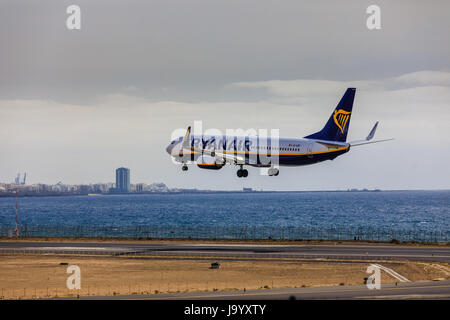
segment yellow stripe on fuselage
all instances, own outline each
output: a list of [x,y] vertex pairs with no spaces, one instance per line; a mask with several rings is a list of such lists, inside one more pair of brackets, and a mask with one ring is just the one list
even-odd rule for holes
[[[340,151],[346,150],[350,147],[343,147],[341,148],[337,148],[337,149],[321,151],[308,153],[277,153],[279,154],[274,153],[273,155],[311,155],[327,153],[335,152]],[[234,151],[219,151],[220,153],[229,154],[246,154],[267,155],[271,157],[272,153],[262,153],[254,152]],[[188,153],[184,153],[172,154],[172,156],[179,156],[187,154],[191,155],[192,154],[196,154],[196,153],[200,154],[202,152],[192,152]]]

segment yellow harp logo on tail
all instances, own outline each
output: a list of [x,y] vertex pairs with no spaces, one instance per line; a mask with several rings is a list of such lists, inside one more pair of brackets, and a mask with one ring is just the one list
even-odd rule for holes
[[334,121],[335,123],[339,128],[342,134],[343,134],[347,123],[351,113],[341,109],[339,110],[335,110],[333,116]]

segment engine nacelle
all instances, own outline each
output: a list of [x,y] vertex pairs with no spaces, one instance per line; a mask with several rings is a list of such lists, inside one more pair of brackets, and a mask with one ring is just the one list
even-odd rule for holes
[[224,164],[225,163],[222,163],[215,158],[210,156],[206,156],[202,155],[203,156],[198,157],[197,162],[197,166],[200,168],[204,169],[208,169],[217,170],[222,168]]

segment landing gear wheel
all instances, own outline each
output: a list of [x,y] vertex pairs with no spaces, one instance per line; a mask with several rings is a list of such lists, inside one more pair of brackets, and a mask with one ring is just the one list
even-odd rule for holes
[[268,169],[268,175],[271,176],[278,176],[279,172],[280,171],[276,168],[272,168]]
[[182,171],[187,171],[188,169],[188,167],[185,163],[182,167]]
[[244,178],[248,176],[248,170],[244,169],[240,169],[238,170],[237,171],[237,175],[239,178],[244,177]]

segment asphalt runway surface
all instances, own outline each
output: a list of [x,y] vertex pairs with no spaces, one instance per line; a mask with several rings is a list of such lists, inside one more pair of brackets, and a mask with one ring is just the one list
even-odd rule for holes
[[332,299],[330,300],[343,299],[349,300],[358,299],[377,299],[384,300],[393,299],[397,300],[416,299],[450,300],[450,281],[436,281],[434,282],[423,282],[391,284],[382,285],[381,289],[368,289],[365,285],[353,286],[320,287],[300,288],[272,289],[241,291],[202,292],[192,293],[182,293],[147,295],[98,296],[92,297],[81,297],[78,299],[97,300],[111,299],[114,300],[220,300],[287,300],[291,299],[302,300],[322,299],[321,300]]
[[160,243],[106,242],[82,241],[78,242],[54,241],[0,241],[0,252],[7,252],[78,254],[82,254],[146,256],[201,257],[260,258],[306,258],[372,260],[406,260],[443,262],[450,263],[450,247],[424,246],[380,245],[361,244],[357,245],[315,245],[239,244],[214,244]]

